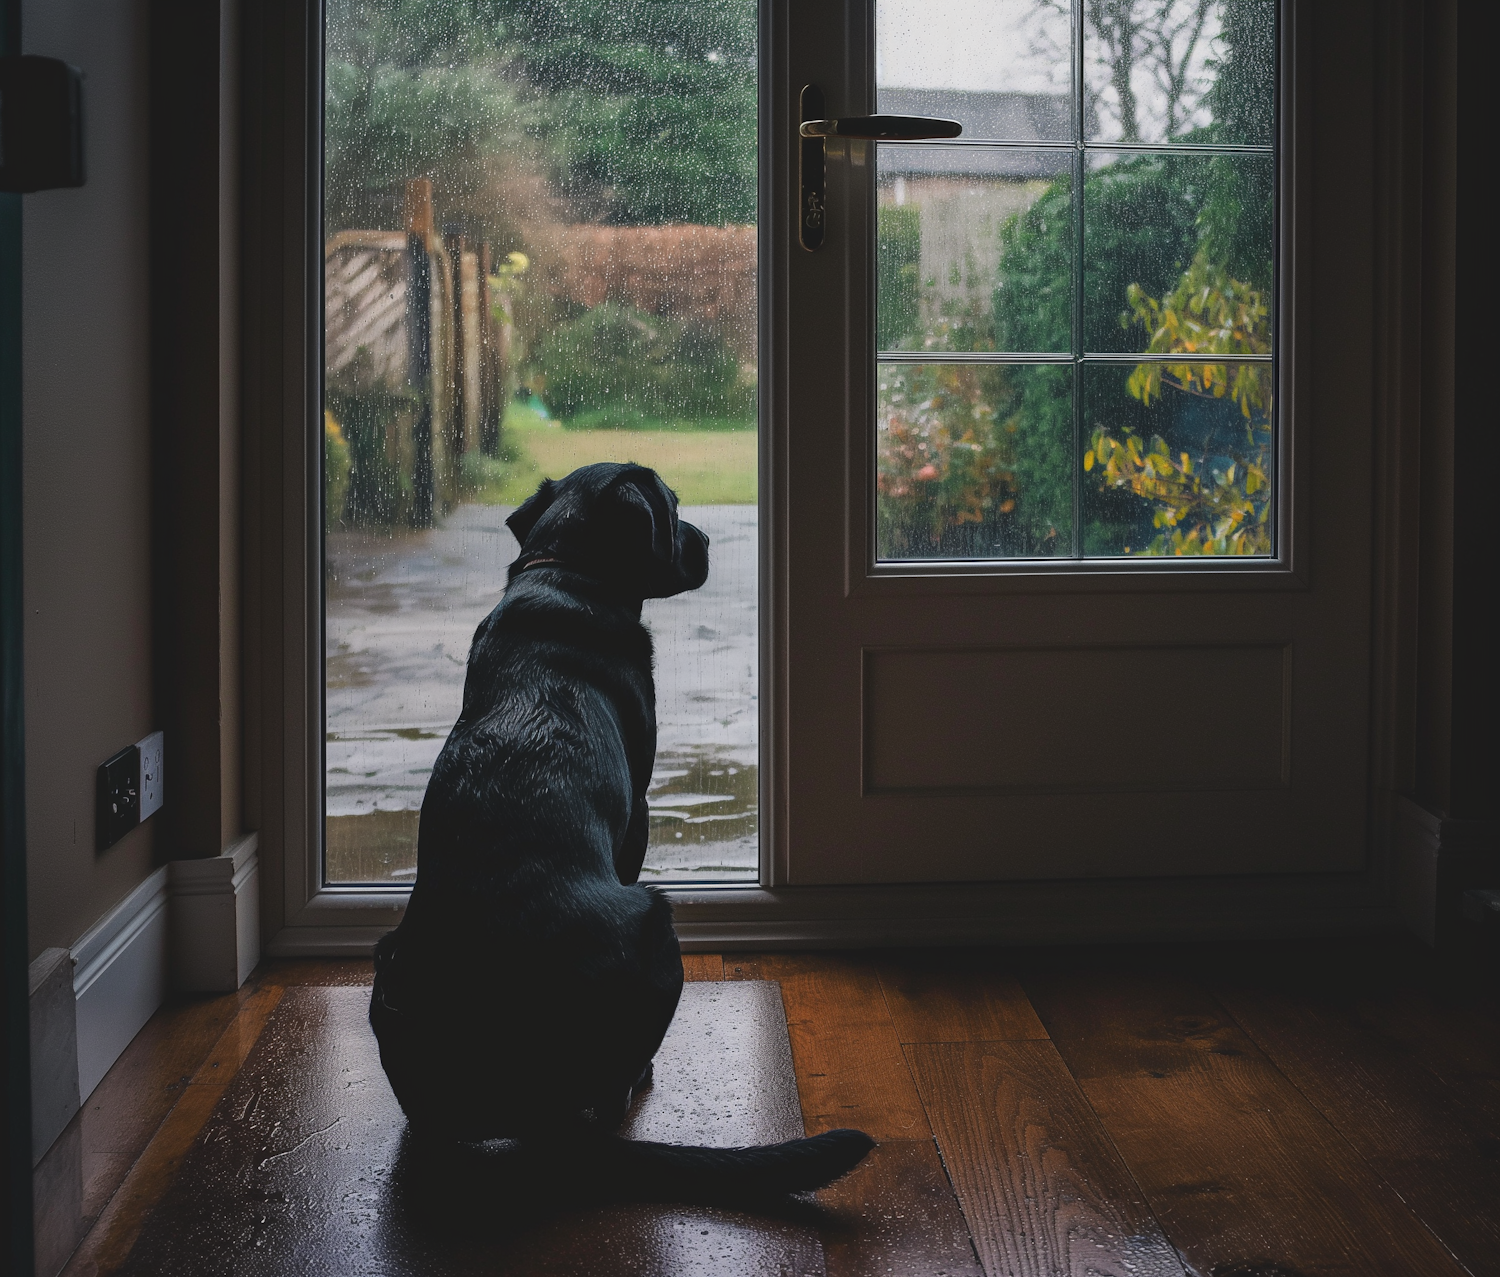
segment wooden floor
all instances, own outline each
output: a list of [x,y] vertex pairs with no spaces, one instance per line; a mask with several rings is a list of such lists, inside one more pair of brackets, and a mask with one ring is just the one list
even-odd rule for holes
[[[687,956],[689,979],[779,981],[806,1130],[861,1127],[881,1143],[867,1163],[808,1208],[816,1251],[798,1269],[838,1277],[895,1274],[1014,1277],[1090,1274],[1256,1277],[1500,1274],[1500,1019],[1488,995],[1453,990],[1423,951],[1400,940],[1254,946]],[[267,963],[237,995],[175,1003],[159,1012],[99,1087],[58,1147],[81,1158],[83,1238],[66,1272],[94,1277],[131,1269],[131,1250],[288,988],[367,983],[366,963]],[[591,1257],[587,1273],[640,1272],[623,1251],[617,1263]],[[308,1257],[305,1272],[343,1272],[336,1258]],[[742,1271],[725,1253],[724,1266],[685,1265],[680,1272]],[[754,1244],[744,1226],[727,1247]]]

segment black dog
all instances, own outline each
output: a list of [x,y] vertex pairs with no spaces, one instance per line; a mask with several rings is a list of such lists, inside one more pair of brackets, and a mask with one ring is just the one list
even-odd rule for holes
[[844,1131],[759,1149],[718,1150],[635,1143],[613,1137],[674,1015],[684,976],[667,898],[637,881],[649,840],[646,793],[657,744],[651,638],[640,620],[642,601],[697,589],[708,576],[708,537],[678,517],[676,497],[653,471],[635,465],[597,464],[542,487],[507,520],[521,546],[501,601],[477,629],[469,657],[462,712],[435,765],[421,811],[418,878],[402,923],[379,942],[370,1015],[386,1073],[416,1135],[460,1142],[503,1138],[578,1155],[634,1191],[670,1195],[762,1195],[818,1188],[852,1168],[874,1145],[862,1132]]

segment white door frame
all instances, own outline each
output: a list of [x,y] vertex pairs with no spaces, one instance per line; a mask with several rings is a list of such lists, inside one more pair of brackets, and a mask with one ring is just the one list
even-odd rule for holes
[[[842,44],[843,29],[870,30],[867,0],[794,6],[790,0],[764,0],[761,191],[762,510],[763,886],[672,890],[685,947],[1050,941],[1334,933],[1389,928],[1399,915],[1389,878],[1391,734],[1397,726],[1405,594],[1392,530],[1411,516],[1412,494],[1389,476],[1416,426],[1400,396],[1366,395],[1376,468],[1367,478],[1375,492],[1375,733],[1370,754],[1370,846],[1364,869],[1351,873],[905,886],[794,887],[787,885],[788,781],[786,694],[794,657],[789,640],[792,484],[814,481],[790,469],[788,394],[793,341],[804,352],[827,341],[826,317],[787,315],[786,285],[795,236],[795,96],[802,82],[831,81],[817,51],[819,30],[845,67],[841,83],[865,84],[873,57]],[[318,877],[321,604],[316,546],[319,248],[316,230],[316,3],[279,0],[247,35],[252,203],[246,216],[246,572],[247,797],[261,842],[269,954],[367,954],[375,938],[401,917],[404,889],[324,889]],[[1417,245],[1412,235],[1381,231],[1405,197],[1399,114],[1370,115],[1371,100],[1401,101],[1403,63],[1395,57],[1369,72],[1390,16],[1348,0],[1322,7],[1287,2],[1290,46],[1303,51],[1285,95],[1286,114],[1318,97],[1319,111],[1304,110],[1284,146],[1302,184],[1341,183],[1351,202],[1374,212],[1352,233],[1304,200],[1284,219],[1283,278],[1295,280],[1297,314],[1310,302],[1293,253],[1363,287],[1372,307],[1389,303]],[[1401,318],[1391,313],[1350,338],[1344,356],[1373,369]],[[829,475],[864,466],[848,439],[838,439],[826,458]],[[1314,464],[1292,460],[1296,502],[1306,501]],[[1307,363],[1301,345],[1284,348],[1284,366]],[[844,545],[846,563],[863,566],[864,546]],[[878,588],[909,589],[904,580],[881,580]],[[1231,588],[1257,588],[1253,571]],[[834,375],[842,382],[848,362],[840,355]],[[866,105],[829,99],[830,110]],[[1315,570],[1299,556],[1292,574]],[[956,577],[945,589],[972,588]],[[1350,84],[1363,94],[1332,92]]]

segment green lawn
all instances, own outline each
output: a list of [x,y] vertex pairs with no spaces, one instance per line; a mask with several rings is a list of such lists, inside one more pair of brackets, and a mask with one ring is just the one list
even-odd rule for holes
[[466,460],[467,479],[475,488],[475,498],[483,503],[516,505],[530,495],[543,477],[561,478],[575,468],[598,461],[631,461],[657,470],[685,504],[754,504],[757,497],[757,432],[753,430],[576,430],[563,428],[518,405],[508,411],[502,436],[502,459],[490,459],[471,454]]

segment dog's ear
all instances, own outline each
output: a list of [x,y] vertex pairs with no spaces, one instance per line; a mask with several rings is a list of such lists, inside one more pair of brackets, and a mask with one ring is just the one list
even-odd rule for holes
[[542,516],[553,503],[555,498],[555,485],[552,479],[544,479],[536,492],[512,513],[506,520],[506,525],[513,533],[519,545],[524,546],[531,532]]
[[642,513],[649,522],[652,553],[658,560],[671,563],[676,552],[677,526],[678,518],[672,495],[662,480],[652,470],[641,468],[626,472],[617,483],[615,490],[622,503]]

